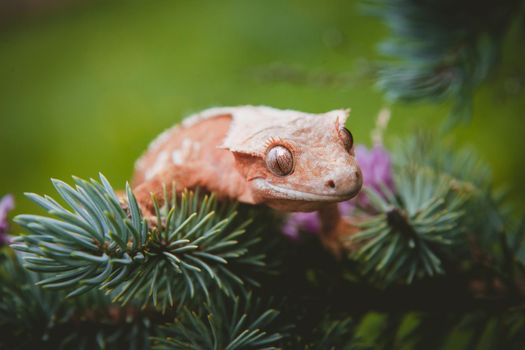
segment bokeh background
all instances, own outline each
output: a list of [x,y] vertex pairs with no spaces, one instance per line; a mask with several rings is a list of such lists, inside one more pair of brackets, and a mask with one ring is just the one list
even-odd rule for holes
[[[244,0],[224,1],[68,1],[5,0],[0,3],[0,193],[14,193],[18,201],[17,212],[35,211],[35,206],[22,198],[22,192],[53,193],[49,178],[69,179],[70,175],[93,177],[102,171],[116,187],[130,178],[134,161],[157,134],[189,114],[211,106],[257,104],[315,112],[350,107],[352,111],[349,126],[358,142],[370,144],[369,135],[379,111],[385,107],[391,108],[392,116],[386,139],[388,145],[418,129],[437,131],[449,111],[449,105],[390,104],[374,86],[373,67],[378,58],[377,46],[389,33],[378,18],[364,16],[357,1],[342,0],[318,1]],[[522,196],[525,191],[525,126],[523,122],[525,107],[525,48],[522,29],[515,25],[504,39],[502,63],[494,74],[477,92],[474,103],[474,115],[471,123],[455,128],[448,136],[449,141],[472,146],[492,165],[497,186],[508,186],[515,203],[525,210]]]

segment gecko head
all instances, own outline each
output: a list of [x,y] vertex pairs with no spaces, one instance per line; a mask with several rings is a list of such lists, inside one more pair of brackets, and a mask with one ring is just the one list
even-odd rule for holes
[[287,211],[312,211],[318,209],[327,203],[345,201],[357,195],[362,185],[362,174],[354,156],[353,137],[349,130],[344,127],[349,114],[349,110],[337,110],[322,114],[310,114],[293,111],[283,111],[253,106],[257,113],[252,118],[240,116],[234,120],[224,146],[234,153],[238,170],[245,178],[249,192],[255,203],[264,203],[276,209]]

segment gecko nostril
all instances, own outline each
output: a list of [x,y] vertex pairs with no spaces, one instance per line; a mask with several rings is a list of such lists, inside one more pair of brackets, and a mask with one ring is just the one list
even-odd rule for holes
[[329,180],[326,182],[326,186],[330,187],[331,188],[335,188],[335,186],[336,186],[334,181],[333,180]]

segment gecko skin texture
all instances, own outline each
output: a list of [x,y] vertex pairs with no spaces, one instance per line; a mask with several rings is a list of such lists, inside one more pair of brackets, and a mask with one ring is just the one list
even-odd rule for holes
[[362,175],[354,155],[353,144],[342,130],[349,115],[349,110],[335,110],[320,114],[312,114],[289,110],[283,110],[262,106],[240,106],[208,109],[187,118],[182,123],[167,130],[155,139],[137,162],[132,183],[133,189],[143,211],[151,210],[151,192],[158,198],[162,197],[163,186],[176,182],[177,189],[201,187],[217,194],[219,198],[227,198],[250,204],[265,204],[280,211],[319,211],[326,237],[332,231],[341,229],[341,222],[336,203],[356,196],[362,185]]

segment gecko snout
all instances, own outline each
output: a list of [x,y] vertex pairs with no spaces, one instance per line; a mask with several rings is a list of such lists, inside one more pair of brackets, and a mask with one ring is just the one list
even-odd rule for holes
[[327,180],[329,181],[325,181],[327,182],[325,183],[327,187],[334,189],[336,186],[334,181],[332,180]]
[[325,181],[325,187],[327,191],[352,197],[358,193],[361,188],[362,184],[362,177],[361,170],[357,167],[352,167],[343,171],[339,172]]

